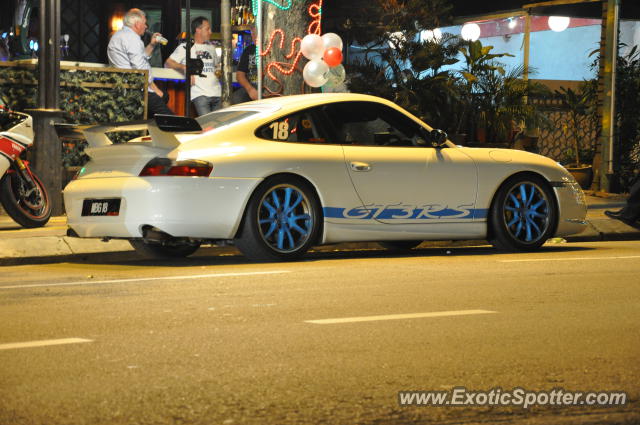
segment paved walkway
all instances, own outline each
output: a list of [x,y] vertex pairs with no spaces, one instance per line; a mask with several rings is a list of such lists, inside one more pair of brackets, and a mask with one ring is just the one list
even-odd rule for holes
[[[106,242],[96,239],[87,239],[71,238],[66,236],[66,217],[52,217],[48,224],[42,228],[24,229],[5,215],[0,215],[0,265],[12,264],[49,259],[53,261],[93,254],[108,253],[124,253],[128,256],[132,254],[132,248],[128,242],[123,240],[113,240]],[[587,217],[588,227],[583,233],[565,238],[567,242],[618,240],[640,240],[640,228],[635,228],[608,217],[603,212],[608,209],[618,209],[625,205],[624,196],[598,194],[599,196],[587,193],[588,211]],[[351,243],[347,244],[332,245],[321,250],[358,249],[372,249],[379,246],[373,243]],[[226,254],[237,253],[233,247],[213,247],[212,253]],[[438,246],[444,246],[442,242],[424,242]]]

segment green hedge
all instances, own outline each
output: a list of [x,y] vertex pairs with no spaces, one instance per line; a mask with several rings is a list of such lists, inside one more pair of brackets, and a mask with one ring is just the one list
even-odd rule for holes
[[[110,70],[80,68],[82,69],[62,69],[60,76],[60,107],[64,112],[65,122],[87,124],[101,122],[125,121],[144,119],[144,103],[145,75],[141,73],[118,72]],[[0,70],[0,90],[7,105],[11,108],[17,110],[21,110],[37,107],[37,68],[32,66],[28,68],[20,66],[10,67],[2,66]]]
[[[60,72],[60,108],[63,112],[64,122],[76,124],[86,124],[140,120],[144,118],[144,96],[146,88],[146,74],[137,72],[124,72],[106,68],[64,68]],[[38,77],[38,67],[32,64],[6,64],[0,65],[0,95],[8,108],[20,111],[37,107]],[[68,166],[82,165],[87,158],[83,153],[84,145],[66,142],[63,145],[63,165]],[[118,134],[111,138],[116,142],[129,139],[132,135]]]

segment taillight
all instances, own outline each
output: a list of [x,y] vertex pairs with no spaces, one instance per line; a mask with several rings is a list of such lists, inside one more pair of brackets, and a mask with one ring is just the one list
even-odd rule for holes
[[172,161],[167,158],[154,158],[146,164],[138,176],[174,176],[197,177],[207,177],[211,174],[213,167],[209,162],[198,160],[192,160]]

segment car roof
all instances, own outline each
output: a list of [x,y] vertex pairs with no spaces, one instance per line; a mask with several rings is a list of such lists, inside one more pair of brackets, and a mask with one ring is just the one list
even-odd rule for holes
[[[269,98],[238,104],[216,111],[216,112],[229,111],[254,111],[259,113],[242,122],[252,121],[258,125],[268,122],[276,111],[280,115],[284,115],[304,109],[324,104],[338,102],[362,101],[383,104],[400,111],[422,125],[426,124],[417,117],[389,100],[379,97],[365,94],[353,93],[315,93],[313,94],[289,95]],[[432,127],[427,124],[428,129]]]
[[350,101],[368,101],[386,104],[392,106],[398,107],[388,100],[378,97],[369,95],[354,93],[317,93],[315,94],[309,94],[282,96],[263,99],[244,103],[232,106],[225,109],[232,110],[254,110],[262,112],[280,110],[301,109],[317,105],[331,102]]

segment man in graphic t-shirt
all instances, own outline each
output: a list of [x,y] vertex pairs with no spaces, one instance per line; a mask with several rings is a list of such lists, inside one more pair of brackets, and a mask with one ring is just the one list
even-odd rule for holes
[[[233,93],[232,102],[233,104],[246,102],[258,99],[257,84],[256,44],[252,44],[247,46],[242,53],[236,72],[236,80],[242,86]],[[255,25],[250,28],[252,39],[256,40],[253,37],[256,32]]]
[[[211,34],[211,30],[209,22],[205,17],[196,17],[191,24],[191,30],[193,35],[194,41],[191,51],[191,58],[200,58],[204,64],[203,73],[204,77],[195,75],[191,75],[191,100],[195,107],[198,116],[203,115],[219,108],[220,101],[221,89],[220,83],[215,73],[216,69],[220,64],[220,58],[217,54],[214,46],[207,44]],[[186,74],[186,43],[181,43],[165,62],[165,67],[175,69]]]

